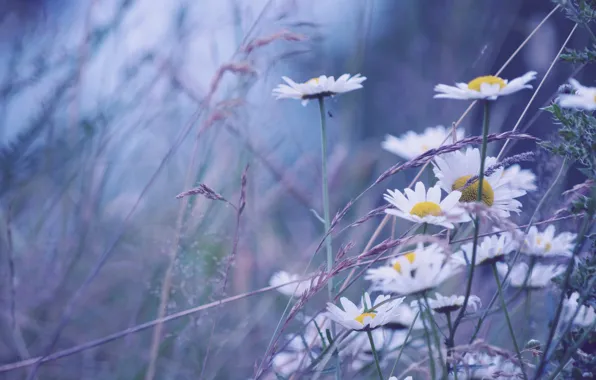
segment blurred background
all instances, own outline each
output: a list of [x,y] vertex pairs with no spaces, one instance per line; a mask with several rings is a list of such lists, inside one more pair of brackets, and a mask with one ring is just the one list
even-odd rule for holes
[[[302,107],[298,101],[275,101],[270,92],[285,75],[301,82],[323,74],[338,76],[345,72],[367,76],[364,89],[329,100],[329,161],[332,216],[399,159],[379,147],[384,136],[439,125],[450,126],[468,106],[468,102],[432,99],[434,84],[462,82],[497,71],[554,6],[550,1],[399,0],[197,0],[2,0],[0,4],[0,366],[66,348],[157,318],[164,278],[171,264],[171,291],[166,310],[168,314],[266,286],[272,273],[280,269],[301,274],[320,240],[323,229],[310,210],[321,210],[319,116],[315,103]],[[247,379],[261,360],[288,299],[276,292],[268,292],[165,324],[156,369],[156,379]],[[39,379],[143,379],[148,368],[152,328],[42,365],[37,373]],[[541,80],[574,24],[557,12],[547,21],[501,75],[510,79],[534,69]],[[543,139],[556,133],[548,115],[536,113],[578,67],[558,61],[519,127]],[[228,204],[199,197],[175,199],[178,194],[203,182],[234,204],[239,202],[242,173],[247,163],[246,208],[239,221],[237,253],[229,266],[237,228],[236,211]],[[408,171],[395,176],[366,194],[348,213],[342,226],[383,204],[381,195],[387,188],[405,188],[416,172]],[[533,92],[527,91],[504,99],[492,109],[492,131],[512,129]],[[522,199],[531,211],[559,167],[540,152],[539,164],[522,164],[538,173],[539,191]],[[376,218],[335,238],[334,247],[353,242],[352,256],[362,249],[381,218]],[[481,115],[478,107],[461,123],[467,135],[479,135]],[[588,34],[578,28],[568,46],[582,49],[588,42]],[[0,379],[26,379],[30,369],[0,372]],[[536,150],[535,144],[514,144],[510,154]],[[541,216],[549,217],[563,200],[553,199]],[[575,78],[593,84],[594,74],[581,70]],[[324,304],[324,297],[305,307],[313,313]],[[575,184],[573,169],[560,188]],[[316,269],[325,260],[318,254],[311,267]],[[404,231],[409,223],[397,224],[397,231]],[[350,294],[359,294],[362,285],[356,285]]]

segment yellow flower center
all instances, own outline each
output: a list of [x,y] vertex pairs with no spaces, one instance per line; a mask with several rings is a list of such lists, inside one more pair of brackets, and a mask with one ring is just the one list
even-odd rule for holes
[[366,316],[367,317],[373,318],[376,316],[375,312],[365,312],[356,317],[355,320],[362,324],[364,324],[364,320]]
[[468,83],[468,88],[471,90],[477,91],[479,92],[481,88],[481,85],[485,83],[491,85],[498,84],[501,89],[505,87],[506,85],[505,81],[501,78],[496,76],[482,76],[474,79]]
[[306,83],[313,83],[318,85],[319,83],[319,78],[317,77],[318,78],[313,78],[307,81]]
[[420,202],[415,204],[411,209],[410,214],[418,216],[422,218],[429,215],[436,216],[441,215],[442,211],[439,205],[433,202],[424,201],[426,202]]
[[545,246],[545,252],[549,252],[550,251],[552,247],[551,243],[546,243]]
[[[415,259],[415,253],[413,252],[409,252],[403,255],[411,264]],[[401,265],[397,260],[393,265],[394,270],[395,270],[400,273],[401,273]]]
[[421,147],[421,148],[423,152],[426,152],[431,148],[427,145],[423,144]]
[[[462,194],[460,198],[460,202],[472,202],[477,201],[478,192],[479,186],[479,181],[475,182],[466,188],[461,190],[467,182],[472,176],[468,175],[469,176],[464,176],[457,179],[452,186],[452,190],[458,190],[462,192]],[[488,181],[483,178],[482,194],[481,198],[484,203],[489,206],[492,206],[494,202],[494,192]]]

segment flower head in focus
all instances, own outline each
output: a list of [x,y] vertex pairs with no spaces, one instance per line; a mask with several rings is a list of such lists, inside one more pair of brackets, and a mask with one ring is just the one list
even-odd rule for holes
[[461,196],[461,192],[453,191],[441,201],[441,190],[439,186],[432,187],[427,190],[422,182],[417,182],[413,191],[407,187],[404,191],[405,195],[398,190],[388,190],[388,194],[384,196],[385,200],[395,207],[386,209],[386,213],[392,215],[417,223],[425,223],[442,226],[448,228],[454,228],[452,221],[462,222],[467,220],[467,215],[456,207]]
[[279,84],[273,91],[273,95],[278,99],[282,99],[286,98],[302,100],[302,104],[306,105],[309,100],[319,98],[332,96],[362,88],[362,82],[367,79],[359,74],[352,76],[348,74],[343,74],[337,80],[332,76],[328,77],[324,75],[309,80],[303,83],[297,83],[287,77],[281,77],[287,84]]
[[415,251],[405,254],[391,261],[390,265],[369,269],[364,278],[373,282],[373,289],[388,292],[405,295],[420,293],[434,288],[449,278],[458,273],[461,268],[461,263],[448,257],[444,253],[442,248],[437,244],[432,244],[426,247],[421,242],[417,247]]
[[[433,170],[438,180],[438,185],[447,192],[457,191],[461,192],[460,202],[476,202],[480,183],[476,181],[466,187],[468,180],[479,174],[480,166],[480,151],[475,148],[469,148],[464,152],[458,151],[436,156],[433,163]],[[511,211],[519,213],[521,203],[515,199],[526,194],[525,190],[512,188],[510,180],[502,175],[504,169],[500,167],[483,179],[482,194],[481,198],[483,203],[492,209],[498,212],[501,217],[509,217]],[[493,157],[486,157],[485,170],[497,164],[497,159]]]
[[473,100],[480,99],[495,100],[500,96],[508,95],[519,91],[523,89],[530,89],[533,87],[527,83],[534,80],[537,73],[532,70],[524,75],[510,81],[501,78],[497,76],[484,76],[478,77],[467,83],[458,83],[454,86],[450,86],[443,84],[436,85],[434,89],[439,94],[435,94],[434,98],[443,98],[465,100]]
[[596,88],[592,87],[586,87],[582,85],[575,79],[568,80],[575,91],[575,94],[564,94],[559,96],[557,100],[560,106],[564,108],[580,109],[582,110],[591,111],[596,110]]
[[536,226],[532,226],[528,232],[522,248],[522,252],[528,255],[542,257],[561,256],[570,257],[574,246],[573,242],[577,235],[569,232],[563,232],[555,236],[555,226],[551,224],[543,232],[539,232]]
[[398,306],[402,303],[403,298],[396,299],[388,301],[391,297],[387,295],[379,295],[372,304],[368,293],[364,293],[362,300],[363,305],[359,307],[343,296],[340,300],[343,310],[331,303],[327,303],[327,316],[332,320],[349,329],[356,330],[371,330],[383,325],[398,312]]
[[[439,148],[446,140],[446,144],[450,144],[452,140],[451,133],[451,129],[447,129],[443,126],[427,127],[421,135],[413,131],[409,131],[399,137],[386,134],[385,139],[382,143],[382,148],[407,160],[410,160],[432,149]],[[456,134],[457,140],[463,139],[464,135],[463,129],[457,129]]]
[[[512,236],[510,233],[505,232],[499,235],[486,236],[478,246],[476,252],[476,259],[475,264],[477,265],[502,261],[507,254],[517,249],[518,245],[517,241]],[[460,259],[467,264],[471,263],[472,256],[474,247],[473,243],[468,243],[461,246],[461,250],[455,253],[453,257]]]
[[[529,269],[528,265],[524,262],[514,265],[508,278],[508,280],[513,287],[523,287],[531,289],[536,289],[543,288],[549,285],[552,279],[560,275],[565,271],[565,267],[562,265],[547,265],[536,263],[533,267],[529,275],[528,276]],[[497,271],[503,278],[509,269],[506,263],[497,263]]]

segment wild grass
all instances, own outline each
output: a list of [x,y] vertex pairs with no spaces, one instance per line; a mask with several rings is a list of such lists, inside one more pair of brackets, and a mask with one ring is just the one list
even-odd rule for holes
[[[59,6],[48,0],[40,14],[11,4],[0,9],[0,140],[0,379],[253,379],[448,378],[466,378],[468,355],[480,352],[510,361],[524,373],[496,372],[495,378],[562,379],[594,374],[594,324],[584,328],[557,322],[570,318],[563,302],[574,290],[581,305],[595,307],[594,274],[594,144],[596,125],[593,113],[562,109],[555,102],[570,77],[593,86],[595,5],[584,1],[560,1],[538,5],[497,2],[421,5],[414,2],[396,3],[369,1],[347,5],[339,1],[180,2],[127,0]],[[370,334],[375,345],[348,357],[338,354],[360,334],[318,326],[326,305],[345,296],[355,301],[371,287],[364,274],[418,243],[441,245],[448,256],[457,252],[461,245],[506,231],[526,236],[533,225],[541,229],[551,224],[577,234],[570,260],[553,260],[566,268],[546,289],[513,289],[504,277],[497,288],[490,267],[464,271],[438,289],[444,295],[480,295],[481,309],[457,313],[445,321],[423,312],[399,331],[405,343],[389,349]],[[537,190],[523,197],[522,213],[505,220],[478,204],[465,209],[478,220],[452,235],[444,229],[425,229],[386,214],[383,192],[432,180],[432,161],[439,155],[481,145],[485,136],[489,155],[502,160],[482,175],[516,163],[537,173]],[[490,132],[482,136],[482,101],[464,102],[432,100],[434,84],[459,82],[491,72],[511,78],[535,66],[547,67],[531,91],[500,98],[491,105]],[[298,101],[275,101],[270,93],[284,75],[299,79],[360,72],[368,78],[362,90],[325,100],[323,119],[327,123],[326,168],[322,170],[317,100],[303,108]],[[466,130],[463,140],[448,136],[441,145],[408,161],[380,149],[384,133],[397,135],[439,124]],[[285,374],[274,359],[292,348],[293,338],[305,339],[297,370]],[[298,276],[284,284],[269,286],[271,275],[281,269]],[[307,284],[308,291],[289,296],[280,293],[288,284]],[[329,202],[321,196],[323,173],[328,176]],[[306,341],[305,329],[317,322],[315,340]],[[325,205],[329,208],[329,227],[320,221]],[[325,258],[325,238],[333,239],[331,255]],[[426,323],[427,335],[413,328],[417,320]],[[510,265],[523,259],[519,249],[510,255]],[[539,46],[548,60],[528,54]],[[556,30],[557,41],[545,38],[547,29]],[[351,365],[360,359],[367,364],[356,371]],[[472,176],[464,189],[479,179]]]

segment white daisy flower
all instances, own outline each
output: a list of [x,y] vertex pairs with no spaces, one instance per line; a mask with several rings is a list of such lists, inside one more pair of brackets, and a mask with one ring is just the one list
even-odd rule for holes
[[[413,380],[412,376],[407,376],[407,377],[402,380]],[[388,379],[391,380],[398,380],[397,377],[393,376],[392,376]]]
[[309,100],[321,97],[328,97],[362,88],[361,83],[367,79],[359,74],[350,77],[350,74],[344,74],[336,80],[333,76],[328,77],[324,75],[309,80],[303,83],[297,83],[285,76],[281,78],[288,84],[281,84],[273,90],[273,95],[278,99],[288,98],[293,99],[298,99],[302,100],[302,105],[306,105]]
[[[547,265],[536,263],[533,268],[529,276],[528,275],[529,268],[527,264],[522,262],[514,266],[508,278],[510,284],[515,287],[523,287],[525,282],[525,288],[536,289],[548,286],[553,278],[558,276],[565,271],[565,267],[561,265]],[[501,263],[497,263],[497,269],[499,274],[504,277],[508,270],[507,264]]]
[[535,174],[529,169],[521,169],[520,165],[514,164],[505,169],[502,174],[502,180],[508,182],[510,187],[514,189],[519,189],[527,191],[533,191],[537,189],[535,182],[536,178]]
[[439,245],[435,244],[424,247],[421,242],[414,251],[401,256],[391,261],[392,265],[369,269],[364,278],[373,282],[373,289],[383,290],[381,291],[405,295],[418,293],[433,289],[447,279],[458,273],[461,268],[461,262],[451,259],[444,255],[443,250]]
[[[434,298],[429,298],[428,301],[430,308],[434,311],[438,313],[442,313],[447,314],[459,310],[463,306],[465,298],[464,296],[458,296],[454,295],[450,296],[443,296],[439,293],[435,293]],[[469,295],[468,301],[467,308],[475,312],[481,306],[481,302],[480,298],[474,295]]]
[[[562,320],[565,324],[570,322],[575,325],[582,327],[588,327],[592,325],[596,320],[596,313],[593,307],[584,305],[580,305],[578,302],[579,298],[579,294],[576,292],[574,292],[564,301],[563,308]],[[573,317],[578,309],[579,307],[579,312],[578,312],[574,319]]]
[[584,110],[591,111],[596,109],[596,87],[586,87],[581,85],[578,81],[574,79],[570,79],[569,81],[571,85],[575,90],[575,94],[563,94],[559,96],[557,101],[561,107],[567,108],[580,109]]
[[283,294],[290,297],[294,296],[299,297],[310,289],[312,284],[312,280],[307,280],[296,282],[302,277],[298,275],[289,273],[285,271],[279,271],[273,274],[269,282],[270,286],[279,286],[290,282],[294,282],[276,289]]
[[[480,168],[480,151],[475,148],[470,148],[463,152],[459,151],[448,153],[435,157],[433,164],[433,170],[438,180],[438,185],[448,193],[460,189],[461,193],[460,202],[473,202],[477,201],[478,181],[463,189],[469,179],[479,174]],[[525,195],[525,190],[513,188],[507,178],[502,177],[503,167],[497,169],[490,175],[483,178],[483,188],[482,201],[502,217],[509,217],[511,211],[519,213],[521,205],[515,198]],[[485,164],[485,170],[497,164],[497,159],[493,157],[486,157]]]
[[[505,232],[499,235],[486,236],[478,246],[476,252],[476,259],[475,264],[478,265],[485,263],[491,263],[503,260],[506,255],[517,249],[518,245],[517,241],[512,236],[510,233]],[[455,253],[454,257],[461,260],[466,264],[470,264],[472,259],[473,251],[473,243],[468,243],[461,246],[461,250]]]
[[531,227],[524,241],[523,249],[523,253],[533,256],[547,257],[556,256],[562,256],[571,257],[574,246],[573,242],[577,235],[569,232],[564,232],[555,236],[555,226],[551,224],[543,232],[539,232],[535,226]]
[[466,100],[485,99],[490,100],[494,100],[501,96],[508,95],[519,91],[523,89],[530,89],[533,87],[527,83],[535,79],[537,72],[531,71],[524,75],[509,82],[509,81],[496,76],[484,76],[478,77],[467,83],[456,83],[456,86],[450,86],[442,84],[436,85],[434,90],[440,94],[435,94],[434,98],[442,98]]
[[340,300],[344,310],[331,303],[327,304],[327,317],[336,322],[349,329],[356,330],[366,330],[375,328],[383,325],[388,322],[390,318],[394,316],[399,311],[397,307],[403,302],[403,298],[396,299],[388,302],[384,302],[392,297],[388,295],[379,295],[372,304],[368,293],[364,293],[362,300],[363,305],[360,308],[343,296]]
[[441,202],[441,189],[438,185],[430,188],[426,191],[424,184],[421,182],[417,182],[414,191],[408,188],[404,189],[405,196],[397,189],[393,191],[388,190],[388,194],[384,195],[385,200],[397,208],[389,208],[385,210],[386,213],[392,215],[417,223],[425,223],[442,226],[448,228],[454,228],[452,221],[461,222],[468,220],[467,215],[463,211],[456,207],[461,196],[460,192],[454,191],[449,194]]
[[[447,129],[443,126],[439,126],[426,128],[423,133],[419,134],[413,131],[409,131],[399,137],[396,137],[389,134],[385,136],[385,140],[381,143],[382,148],[407,160],[410,160],[426,152],[431,149],[439,148],[451,133],[451,129]],[[457,140],[463,139],[464,135],[463,129],[457,129],[456,134]],[[451,138],[447,140],[447,144],[451,143]]]
[[460,363],[456,365],[457,371],[467,375],[466,379],[480,379],[509,380],[519,378],[522,376],[522,372],[518,365],[500,355],[494,356],[482,353],[466,354]]

